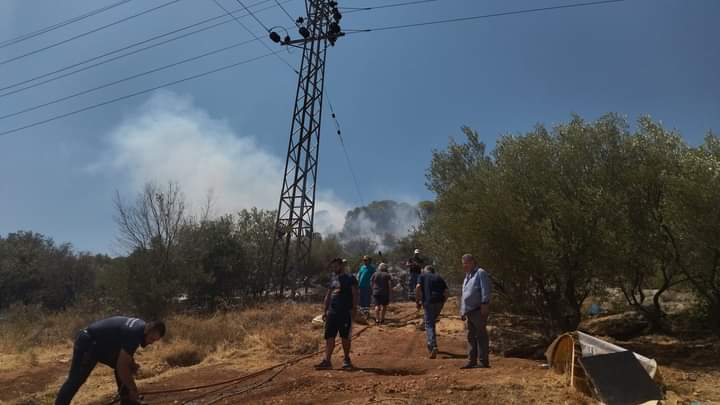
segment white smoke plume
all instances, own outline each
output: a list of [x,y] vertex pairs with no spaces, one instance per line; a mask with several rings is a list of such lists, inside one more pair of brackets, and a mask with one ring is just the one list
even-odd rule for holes
[[[178,183],[191,206],[201,208],[210,194],[212,198],[213,215],[221,215],[252,207],[276,210],[282,176],[283,163],[280,158],[262,149],[253,137],[236,133],[227,123],[211,116],[194,105],[191,98],[166,91],[156,93],[138,109],[138,113],[127,118],[108,134],[109,151],[102,160],[90,168],[95,171],[108,171],[113,175],[124,175],[132,192],[139,192],[146,182],[164,183],[171,181]],[[318,191],[314,228],[323,235],[340,234],[343,239],[365,238],[375,241],[379,247],[384,247],[387,233],[397,238],[407,235],[409,229],[418,224],[419,219],[413,206],[402,203],[389,204],[379,217],[375,210],[368,215],[363,209],[354,209],[330,190]]]
[[[165,91],[156,93],[138,109],[138,113],[126,119],[109,134],[109,151],[103,159],[90,169],[95,170],[105,170],[126,176],[131,190],[139,191],[147,181],[162,183],[170,181],[178,182],[191,205],[200,208],[210,193],[212,200],[213,213],[219,215],[235,212],[243,208],[277,209],[282,173],[283,163],[280,158],[262,149],[251,136],[237,134],[226,122],[215,118],[193,104],[192,98]],[[317,210],[321,232],[336,232],[342,229],[345,213],[350,207],[330,191],[319,192]]]

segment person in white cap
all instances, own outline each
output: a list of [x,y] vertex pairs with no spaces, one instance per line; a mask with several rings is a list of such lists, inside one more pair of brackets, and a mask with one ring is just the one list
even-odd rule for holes
[[409,273],[408,275],[407,286],[408,299],[414,301],[415,301],[415,288],[417,284],[418,277],[420,276],[421,272],[425,265],[424,259],[420,256],[421,254],[420,249],[415,249],[414,254],[406,263]]

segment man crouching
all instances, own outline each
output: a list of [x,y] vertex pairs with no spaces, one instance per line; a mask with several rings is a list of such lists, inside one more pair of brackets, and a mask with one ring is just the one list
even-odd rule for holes
[[68,405],[94,369],[98,362],[102,363],[114,369],[121,405],[132,405],[140,403],[137,389],[133,375],[139,368],[133,357],[138,346],[145,347],[157,341],[165,335],[166,328],[164,322],[146,322],[140,319],[121,316],[117,316],[94,322],[79,333],[74,344],[72,360],[68,377],[57,395],[55,405]]

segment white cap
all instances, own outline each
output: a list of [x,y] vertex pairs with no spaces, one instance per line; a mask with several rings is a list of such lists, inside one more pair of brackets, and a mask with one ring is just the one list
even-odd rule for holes
[[421,253],[420,249],[415,249],[414,252],[414,254],[419,254]]

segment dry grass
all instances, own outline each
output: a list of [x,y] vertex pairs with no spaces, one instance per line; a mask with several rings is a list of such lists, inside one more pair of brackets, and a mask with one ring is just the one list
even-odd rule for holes
[[[148,354],[162,357],[179,366],[189,361],[175,361],[178,357],[202,361],[208,354],[218,350],[227,350],[231,348],[248,348],[253,345],[260,345],[279,354],[305,353],[314,350],[319,342],[319,332],[312,328],[311,321],[318,311],[318,304],[283,303],[279,304],[267,304],[239,311],[220,312],[212,315],[174,315],[167,319],[168,331],[164,340],[154,348],[148,348]],[[70,311],[48,314],[34,307],[16,307],[6,313],[0,328],[0,356],[5,364],[11,355],[19,364],[34,366],[42,361],[42,350],[71,345],[75,334],[94,320],[107,315]]]
[[[180,372],[180,368],[206,365],[215,363],[242,364],[244,368],[269,364],[287,356],[313,352],[318,349],[321,341],[321,331],[311,324],[311,319],[319,313],[319,304],[277,303],[236,311],[219,312],[211,315],[173,315],[167,319],[168,333],[159,343],[138,351],[136,359],[141,366],[137,379],[151,381]],[[62,313],[49,314],[32,307],[17,307],[5,313],[0,325],[0,391],[20,374],[30,377],[40,370],[49,376],[49,383],[39,384],[24,396],[31,403],[43,404],[52,403],[56,390],[63,381],[72,353],[72,341],[77,332],[93,321],[112,314],[67,311]],[[106,367],[98,367],[76,398],[81,403],[88,403],[90,399],[110,395],[114,390],[112,371]]]
[[72,339],[77,332],[93,320],[103,317],[95,313],[84,311],[67,311],[49,314],[34,306],[16,306],[3,313],[4,318],[0,323],[0,353],[7,353],[22,352],[52,345]]
[[207,350],[204,348],[188,341],[184,340],[177,340],[164,346],[161,351],[161,357],[164,362],[171,367],[186,367],[195,365],[201,363],[207,355]]

